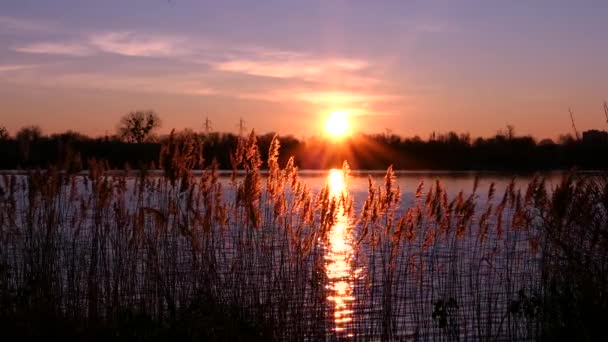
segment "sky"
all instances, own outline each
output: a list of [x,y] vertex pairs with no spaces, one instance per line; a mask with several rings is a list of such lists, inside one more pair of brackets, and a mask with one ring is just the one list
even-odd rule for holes
[[608,128],[601,104],[608,98],[608,1],[563,0],[533,1],[452,1],[275,0],[209,1],[195,0],[1,0],[0,5],[0,123],[13,132],[26,125],[38,124],[47,134],[72,130],[95,136],[115,133],[119,118],[130,111],[152,109],[162,118],[162,132],[183,129],[202,130],[206,118],[212,121],[214,131],[237,132],[240,117],[248,129],[306,138],[320,134],[325,116],[336,109],[348,112],[354,131],[428,137],[431,132],[467,132],[474,136],[489,136],[508,125],[514,125],[516,133],[553,138],[573,131],[568,109],[572,109],[578,130]]

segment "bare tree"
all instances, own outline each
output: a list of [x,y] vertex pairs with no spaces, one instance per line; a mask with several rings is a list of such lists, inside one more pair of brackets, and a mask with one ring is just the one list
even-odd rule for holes
[[149,139],[155,129],[160,128],[160,119],[154,111],[149,110],[147,111],[137,111],[131,112],[122,117],[118,129],[118,135],[123,139],[129,142],[141,143]]

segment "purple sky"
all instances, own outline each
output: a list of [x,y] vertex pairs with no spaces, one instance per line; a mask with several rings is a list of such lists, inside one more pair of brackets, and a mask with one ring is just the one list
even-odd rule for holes
[[13,133],[23,125],[38,124],[48,133],[71,129],[94,135],[113,133],[120,116],[135,109],[155,109],[163,119],[163,132],[172,128],[200,130],[207,116],[219,131],[235,131],[240,116],[260,133],[273,131],[304,137],[318,134],[328,111],[347,110],[357,130],[370,133],[386,132],[427,137],[432,131],[443,132],[451,130],[486,136],[511,123],[518,133],[555,138],[558,134],[572,132],[567,108],[572,107],[579,130],[608,128],[602,109],[602,101],[608,98],[608,1],[404,1],[314,1],[88,0],[1,0],[0,7],[0,123]]

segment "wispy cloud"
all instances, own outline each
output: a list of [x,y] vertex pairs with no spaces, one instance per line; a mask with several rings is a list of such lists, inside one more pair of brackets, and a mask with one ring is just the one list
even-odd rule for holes
[[120,91],[139,93],[174,94],[179,95],[210,95],[218,92],[207,84],[200,75],[194,74],[158,75],[157,74],[147,75],[124,73],[120,74],[114,73],[88,72],[67,72],[59,73],[46,70],[34,72],[27,70],[29,66],[4,66],[0,65],[0,73],[3,69],[20,71],[4,79],[0,78],[3,82],[22,85],[34,84],[38,86],[49,87],[57,87],[79,89],[90,89]]
[[79,57],[95,55],[101,52],[115,54],[132,57],[183,57],[187,52],[183,39],[177,37],[158,35],[149,35],[137,34],[129,32],[110,32],[106,33],[98,33],[83,37],[79,42],[71,41],[58,42],[58,41],[37,42],[19,46],[12,50],[23,53],[65,55],[70,56]]
[[305,91],[297,92],[293,95],[297,100],[323,105],[337,105],[360,104],[367,104],[369,103],[383,101],[395,98],[394,96],[366,91],[353,91],[343,90],[339,91],[325,90],[318,91],[317,89],[312,91]]
[[81,37],[80,41],[75,40],[60,42],[56,41],[36,42],[16,47],[12,50],[24,53],[65,55],[77,57],[94,55],[100,53],[108,53],[131,57],[150,57],[170,59],[182,63],[203,64],[217,71],[250,76],[283,79],[295,79],[308,82],[319,82],[342,86],[348,86],[365,83],[370,86],[378,81],[363,73],[371,66],[368,61],[354,58],[330,57],[285,50],[279,50],[257,46],[234,48],[225,42],[215,42],[199,39],[169,35],[117,31],[113,32],[95,33]]
[[90,37],[90,44],[95,47],[104,52],[134,57],[167,57],[184,55],[186,52],[182,44],[183,40],[177,37],[163,36],[141,35],[130,32],[112,32],[108,33],[96,34]]
[[0,65],[0,72],[18,71],[21,70],[29,69],[37,67],[37,65],[22,65],[14,64],[11,64],[7,65]]
[[260,91],[236,92],[232,95],[241,98],[273,102],[292,102],[294,101],[307,103],[323,107],[337,107],[346,108],[367,107],[371,104],[379,102],[391,100],[398,97],[393,95],[379,93],[367,90],[334,90],[328,89],[280,88],[280,89]]
[[148,76],[136,75],[124,75],[122,76],[97,73],[76,73],[58,77],[55,81],[65,86],[72,87],[83,87],[96,89],[130,91],[135,92],[192,95],[207,95],[216,93],[213,89],[199,81],[194,77],[182,75],[171,76],[153,75]]
[[52,31],[56,29],[56,25],[47,21],[36,20],[19,18],[8,17],[4,16],[0,16],[0,27],[10,30],[24,31],[37,32],[47,32]]
[[273,56],[269,58],[263,55],[253,56],[245,56],[238,58],[225,61],[219,62],[214,65],[217,70],[224,71],[241,73],[256,76],[260,76],[278,78],[300,78],[304,80],[317,80],[331,74],[353,72],[361,70],[367,67],[368,63],[364,61],[352,59],[328,59],[303,56],[294,54],[285,53],[278,56]]
[[233,92],[236,97],[274,102],[295,101],[326,107],[340,107],[351,108],[367,106],[373,103],[395,99],[394,95],[383,94],[380,89],[382,85],[380,79],[373,75],[374,64],[364,59],[337,57],[328,57],[289,51],[267,49],[259,47],[235,52],[230,57],[218,62],[211,64],[212,68],[221,72],[228,72],[247,77],[265,77],[269,80],[275,79],[274,85],[268,81],[266,87]]
[[[308,52],[285,50],[264,46],[240,45],[236,48],[227,42],[182,36],[141,32],[116,32],[86,33],[78,39],[61,42],[37,42],[17,47],[15,51],[25,53],[50,54],[80,57],[105,53],[133,57],[133,61],[125,60],[124,67],[137,62],[137,71],[122,73],[118,71],[111,74],[99,71],[84,73],[68,70],[58,73],[52,70],[15,77],[15,82],[33,82],[39,84],[39,79],[52,80],[52,84],[72,88],[86,88],[138,92],[191,95],[216,95],[241,99],[277,102],[297,102],[322,107],[363,108],[396,98],[383,92],[382,78],[375,73],[379,67],[367,59],[335,55],[327,56]],[[154,71],[158,66],[156,61],[149,63],[139,58],[163,58],[163,63],[177,71],[169,76]],[[195,75],[191,70],[196,70],[202,74]]]
[[21,46],[14,48],[14,51],[25,53],[37,54],[41,54],[62,55],[79,57],[93,55],[94,51],[86,45],[75,43],[51,42],[41,42]]

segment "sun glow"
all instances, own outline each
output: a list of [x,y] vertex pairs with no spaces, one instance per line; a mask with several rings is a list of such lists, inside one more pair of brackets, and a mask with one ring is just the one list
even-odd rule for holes
[[340,138],[348,134],[350,127],[346,111],[335,111],[330,113],[327,119],[325,127],[327,132],[329,136],[336,138]]

